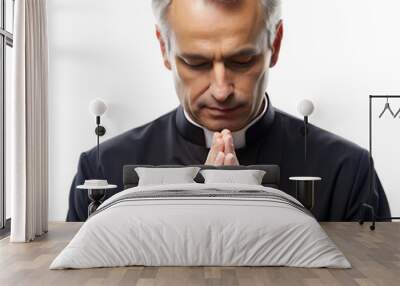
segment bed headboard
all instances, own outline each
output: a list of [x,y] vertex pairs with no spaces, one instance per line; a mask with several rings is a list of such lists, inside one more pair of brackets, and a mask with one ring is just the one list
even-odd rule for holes
[[[279,189],[280,185],[280,167],[277,165],[254,165],[224,166],[218,166],[218,167],[210,165],[160,165],[156,166],[152,165],[123,165],[123,184],[125,189],[137,186],[139,178],[135,170],[133,170],[137,167],[161,167],[165,168],[178,167],[183,167],[192,166],[199,167],[202,169],[221,169],[225,170],[229,169],[237,170],[254,169],[267,171],[263,178],[262,183],[263,186],[271,187]],[[203,183],[204,179],[200,173],[195,177],[195,181],[199,183]]]

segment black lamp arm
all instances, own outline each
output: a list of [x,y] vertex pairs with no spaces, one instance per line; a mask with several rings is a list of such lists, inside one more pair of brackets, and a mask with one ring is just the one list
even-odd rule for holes
[[308,128],[308,116],[304,116],[304,141],[305,139],[304,146],[304,156],[305,156],[304,158],[306,162],[307,160],[307,144]]
[[106,129],[102,126],[100,125],[101,119],[100,121],[100,116],[96,116],[96,121],[97,127],[95,129],[95,133],[97,136],[97,166],[99,167],[100,160],[99,158],[100,154],[99,145],[99,137],[105,135],[106,131]]

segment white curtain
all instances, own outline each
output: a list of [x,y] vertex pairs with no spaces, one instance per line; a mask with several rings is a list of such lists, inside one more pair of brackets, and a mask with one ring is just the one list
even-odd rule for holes
[[11,242],[26,242],[30,241],[46,232],[48,228],[48,114],[47,110],[48,90],[48,61],[46,0],[15,0],[14,41],[13,53],[14,58],[13,81],[11,101],[12,108],[10,117],[11,133],[10,179],[11,193]]

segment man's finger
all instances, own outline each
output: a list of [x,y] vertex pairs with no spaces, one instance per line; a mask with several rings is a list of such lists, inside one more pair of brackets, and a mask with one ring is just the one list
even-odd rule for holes
[[209,151],[206,162],[205,164],[209,165],[213,165],[216,159],[216,157],[219,151],[222,151],[223,153],[223,142],[221,133],[217,132],[215,132],[213,136],[213,139],[212,144]]
[[218,152],[217,157],[216,155],[216,159],[214,163],[215,166],[223,166],[224,164],[225,158],[225,154],[222,152]]
[[223,136],[231,134],[231,131],[228,129],[223,129],[220,134]]
[[224,150],[225,154],[231,153],[235,154],[235,149],[233,141],[233,138],[231,134],[227,134],[229,135],[224,135]]
[[234,161],[234,157],[232,153],[229,153],[225,155],[224,161],[224,165],[233,165]]
[[217,156],[218,152],[223,152],[224,154],[224,140],[221,138],[217,138],[213,148],[213,152],[215,153],[215,157]]
[[221,137],[223,135],[219,132],[214,132],[213,137],[212,145],[213,144],[217,143],[216,142],[216,139]]
[[237,158],[234,154],[230,153],[229,153],[225,155],[224,161],[224,165],[228,165],[232,166],[235,165],[239,165]]
[[[223,129],[221,132],[221,134],[225,142],[225,146],[224,151],[225,154],[231,153],[235,154],[235,149],[232,134],[230,130],[228,129]],[[229,139],[230,138],[232,139]]]

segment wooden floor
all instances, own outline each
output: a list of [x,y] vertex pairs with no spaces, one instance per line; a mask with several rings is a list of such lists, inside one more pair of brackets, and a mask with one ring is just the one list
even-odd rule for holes
[[0,241],[0,286],[35,285],[69,286],[80,285],[165,285],[169,286],[188,285],[291,285],[382,285],[386,286],[395,285],[400,285],[400,223],[378,223],[375,232],[370,231],[367,225],[360,226],[356,223],[323,223],[322,225],[329,235],[343,252],[352,264],[353,268],[348,270],[332,269],[314,269],[279,267],[127,267],[78,270],[48,270],[49,265],[55,257],[66,245],[80,227],[82,223],[50,223],[49,233],[31,243],[9,243],[8,237]]

